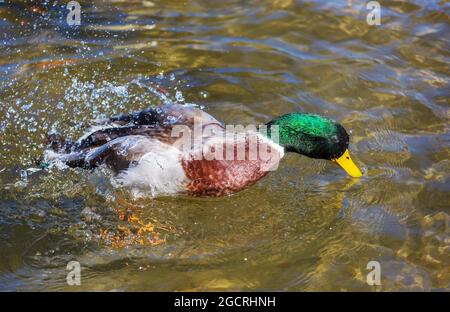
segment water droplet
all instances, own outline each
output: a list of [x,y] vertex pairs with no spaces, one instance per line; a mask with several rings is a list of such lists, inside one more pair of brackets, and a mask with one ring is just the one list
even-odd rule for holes
[[21,170],[20,174],[21,178],[21,180],[26,182],[27,180],[27,171],[25,170]]
[[178,103],[179,102],[184,102],[185,100],[183,96],[181,91],[177,90],[179,91],[176,91],[175,97]]

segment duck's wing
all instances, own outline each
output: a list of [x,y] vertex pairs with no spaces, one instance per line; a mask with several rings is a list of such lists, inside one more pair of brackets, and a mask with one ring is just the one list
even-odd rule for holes
[[72,151],[81,151],[81,150],[103,145],[117,138],[128,136],[137,135],[145,136],[147,137],[156,139],[169,144],[174,142],[177,138],[171,136],[173,125],[167,125],[163,126],[159,125],[128,125],[126,126],[100,129],[91,133],[87,136],[77,141],[72,147]]
[[134,125],[159,125],[163,126],[166,125],[181,124],[191,126],[196,122],[221,124],[212,116],[199,108],[191,105],[168,104],[160,106],[153,107],[127,114],[121,114],[113,116],[109,118],[97,120],[94,121],[96,125],[106,125],[111,124],[117,126],[122,126],[131,124]]
[[[74,144],[72,150],[78,151],[83,149],[102,145],[116,138],[131,135],[141,135],[158,139],[169,144],[177,139],[171,137],[172,130],[175,125],[183,125],[188,127],[192,130],[195,126],[216,125],[223,128],[222,124],[209,114],[196,107],[176,104],[170,104],[146,109],[127,114],[116,115],[106,119],[96,121],[97,128]],[[98,130],[98,126],[104,126]]]
[[145,153],[149,152],[154,145],[157,144],[164,146],[164,144],[158,140],[139,135],[130,135],[128,136],[120,137],[112,140],[98,147],[89,149],[84,149],[77,151],[73,151],[66,154],[57,154],[52,160],[57,160],[71,167],[80,167],[88,169],[92,169],[104,163],[116,172],[129,168],[133,163],[138,161]]

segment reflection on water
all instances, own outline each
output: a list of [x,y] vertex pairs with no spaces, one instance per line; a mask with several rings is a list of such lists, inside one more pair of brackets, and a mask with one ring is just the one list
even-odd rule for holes
[[[82,264],[82,285],[76,289],[97,290],[407,290],[450,289],[449,171],[450,167],[449,100],[449,5],[444,1],[382,1],[382,26],[367,26],[364,1],[357,1],[349,8],[346,1],[234,1],[222,4],[217,1],[82,1],[82,26],[72,28],[65,23],[65,1],[32,5],[20,0],[0,5],[0,149],[0,290],[74,290],[65,283],[66,264],[73,259]],[[353,157],[367,174],[355,181],[329,162],[288,155],[280,168],[252,187],[233,196],[218,199],[173,197],[132,201],[126,190],[112,188],[107,171],[57,170],[36,170],[34,161],[41,156],[46,132],[57,131],[69,137],[78,137],[91,119],[171,101],[203,105],[208,112],[228,124],[262,123],[278,115],[293,111],[308,111],[330,116],[351,130]],[[380,262],[382,287],[366,285],[367,263],[374,260]]]

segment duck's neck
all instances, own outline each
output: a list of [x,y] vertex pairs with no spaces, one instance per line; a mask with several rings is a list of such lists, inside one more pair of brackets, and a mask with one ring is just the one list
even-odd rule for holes
[[[304,114],[306,115],[296,116],[295,120],[286,117],[286,115],[274,119],[269,122],[264,126],[268,127],[265,129],[261,129],[261,133],[274,142],[282,147],[288,152],[299,152],[303,155],[303,150],[307,151],[308,147],[308,143],[305,141],[299,140],[299,137],[297,133],[300,129],[305,128],[305,123],[308,115]],[[299,121],[303,121],[300,126]]]
[[274,127],[268,124],[267,124],[263,127],[258,127],[257,129],[259,133],[270,140],[274,144],[278,145],[284,148],[284,146],[280,143],[279,138],[279,128],[277,129]]

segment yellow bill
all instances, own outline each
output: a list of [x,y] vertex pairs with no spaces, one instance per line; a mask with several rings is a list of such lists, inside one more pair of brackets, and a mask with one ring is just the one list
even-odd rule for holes
[[333,161],[339,165],[352,177],[357,178],[362,176],[362,173],[354,163],[351,158],[347,149],[343,154],[343,155],[338,158],[333,160]]

